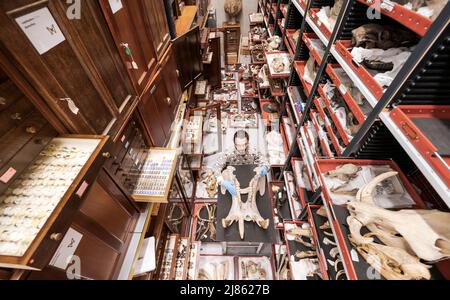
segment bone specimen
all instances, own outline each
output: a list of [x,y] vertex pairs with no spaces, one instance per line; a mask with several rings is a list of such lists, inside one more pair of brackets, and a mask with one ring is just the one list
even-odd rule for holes
[[334,262],[334,266],[335,272],[338,272],[338,265],[339,263],[343,264],[343,262],[339,256]]
[[319,227],[321,230],[325,230],[330,228],[330,224],[329,221],[326,221],[324,224]]
[[[267,229],[269,225],[269,219],[263,219],[261,216],[256,204],[256,196],[259,190],[260,197],[265,194],[265,177],[260,177],[260,167],[254,168],[255,175],[250,182],[249,187],[242,189],[239,182],[234,174],[235,168],[229,165],[222,173],[223,179],[231,182],[236,186],[237,195],[232,197],[232,206],[228,215],[226,218],[222,219],[222,227],[227,228],[230,226],[236,221],[239,227],[239,231],[241,239],[244,239],[244,222],[256,222],[258,226],[264,229]],[[242,202],[241,197],[242,194],[248,194],[247,202]],[[222,194],[226,193],[225,187],[221,187]]]
[[338,247],[335,247],[330,250],[330,254],[333,258],[337,258],[335,257],[339,254],[339,250]]
[[345,190],[346,185],[342,185],[337,187],[333,187],[329,190],[333,193],[336,194],[352,196],[356,196],[356,195],[359,190],[360,189]]
[[323,217],[328,218],[328,216],[326,210],[324,206],[321,206],[316,212],[316,214]]
[[212,277],[211,276],[207,271],[202,268],[201,270],[200,268],[198,275],[197,280],[211,280]]
[[312,234],[310,229],[304,229],[300,227],[296,226],[295,228],[290,229],[286,231],[286,233],[291,235],[298,236],[312,237]]
[[329,259],[327,259],[327,261],[331,266],[335,266],[335,262]]
[[419,258],[411,255],[402,249],[387,246],[374,243],[356,245],[354,240],[350,239],[356,247],[358,251],[372,267],[384,277],[389,280],[400,280],[423,279],[430,279],[431,276],[428,269],[428,266],[420,262]]
[[318,254],[314,251],[296,251],[295,256],[296,257],[301,259],[309,257],[316,257],[317,255]]
[[[450,231],[448,227],[450,220],[450,214],[434,210],[410,210],[390,211],[379,207],[374,204],[372,195],[378,184],[391,177],[397,175],[397,172],[388,172],[378,176],[359,190],[355,201],[346,204],[350,214],[347,220],[351,234],[350,238],[360,254],[365,257],[371,265],[385,277],[391,279],[418,279],[422,278],[429,279],[430,275],[426,266],[420,262],[419,258],[428,261],[436,261],[450,257]],[[360,231],[364,225],[369,229],[370,233],[362,236]],[[372,236],[378,237],[385,245],[376,244]],[[378,260],[368,259],[372,255],[377,255]]]
[[246,261],[248,262],[241,261],[242,279],[245,280],[251,279],[258,280],[265,280],[267,274],[264,268],[261,263],[257,263],[253,261]]
[[333,241],[332,241],[326,237],[323,239],[323,243],[326,245],[331,245],[336,246],[336,243]]
[[339,166],[334,170],[332,170],[326,173],[326,176],[333,178],[337,178],[347,183],[351,181],[353,179],[357,177],[358,173],[358,172],[362,170],[362,168],[357,166],[353,164],[345,164]]
[[[210,239],[215,240],[216,234],[216,229],[215,225],[216,221],[216,205],[212,204],[207,204],[197,211],[197,220],[198,226],[197,224],[196,240],[202,240],[207,239],[208,235],[207,235],[209,231],[209,235]],[[206,209],[207,214],[207,218],[205,219],[201,217],[201,211],[203,210]]]

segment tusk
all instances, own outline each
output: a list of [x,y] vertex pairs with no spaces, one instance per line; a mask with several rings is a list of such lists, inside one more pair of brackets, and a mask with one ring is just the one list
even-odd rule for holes
[[356,201],[364,202],[369,203],[374,203],[373,200],[372,195],[374,190],[378,184],[385,180],[398,174],[398,172],[393,171],[391,172],[387,172],[380,175],[371,180],[370,182],[361,188],[358,192],[356,196]]
[[338,268],[337,267],[340,262],[343,266],[343,262],[340,257],[334,262],[334,267],[336,272],[338,272]]

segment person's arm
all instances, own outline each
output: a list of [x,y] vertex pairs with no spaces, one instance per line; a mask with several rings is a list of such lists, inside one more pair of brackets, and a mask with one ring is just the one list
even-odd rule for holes
[[232,153],[228,152],[220,156],[216,163],[214,164],[214,168],[213,170],[217,180],[218,185],[221,186],[225,187],[228,192],[233,196],[237,195],[236,189],[232,182],[224,180],[222,176],[222,172],[225,168],[227,166],[228,160],[228,159],[231,154]]
[[222,175],[221,175],[227,164],[228,158],[230,154],[228,153],[230,152],[225,152],[220,156],[214,164],[213,169],[214,175],[215,175],[219,185],[220,185],[222,180],[223,180]]
[[268,172],[270,169],[270,164],[267,159],[267,157],[260,152],[255,150],[255,164],[259,165],[258,166],[258,167],[263,168],[262,170],[261,176],[266,176]]

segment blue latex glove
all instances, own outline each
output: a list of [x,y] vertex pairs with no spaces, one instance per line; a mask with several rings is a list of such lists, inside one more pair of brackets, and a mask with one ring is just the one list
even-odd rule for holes
[[232,182],[228,181],[223,181],[222,184],[222,186],[226,188],[226,189],[232,196],[236,196],[237,194],[236,188],[235,187]]
[[266,166],[265,166],[261,168],[260,175],[262,177],[264,177],[268,175],[268,170]]

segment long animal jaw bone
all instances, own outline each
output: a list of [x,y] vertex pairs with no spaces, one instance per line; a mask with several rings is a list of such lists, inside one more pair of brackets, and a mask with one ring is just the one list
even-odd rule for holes
[[428,266],[420,262],[419,258],[411,255],[402,249],[387,246],[374,243],[358,245],[350,236],[350,241],[355,245],[358,251],[371,266],[385,278],[389,280],[431,279],[431,275],[428,269]]
[[388,178],[396,175],[396,172],[388,172],[378,176],[372,181],[361,189],[357,196],[357,201],[349,202],[347,207],[351,215],[347,219],[351,233],[357,244],[364,244],[373,243],[373,238],[361,237],[360,230],[363,226],[367,226],[382,242],[389,246],[400,248],[405,251],[416,255],[422,259],[428,261],[436,261],[450,257],[450,231],[444,227],[450,223],[450,214],[434,210],[425,211],[417,210],[410,210],[390,211],[377,206],[373,203],[372,194],[377,184]]
[[[232,196],[232,206],[228,215],[226,218],[222,219],[222,227],[227,228],[235,222],[238,223],[240,238],[244,240],[245,232],[245,221],[250,222],[255,222],[257,225],[265,230],[269,225],[269,219],[263,219],[261,216],[256,204],[256,196],[258,192],[262,197],[265,193],[265,177],[259,176],[261,169],[259,167],[254,169],[255,175],[250,182],[249,187],[241,189],[240,184],[234,173],[236,169],[230,166],[222,172],[223,179],[232,182],[236,188],[237,194],[236,196]],[[241,199],[241,196],[246,194],[248,195],[247,200],[244,204]],[[226,194],[226,190],[222,186],[221,190],[222,194]]]

